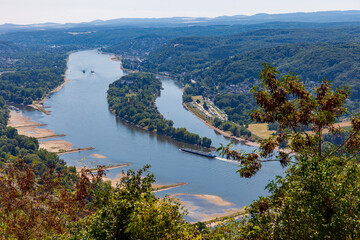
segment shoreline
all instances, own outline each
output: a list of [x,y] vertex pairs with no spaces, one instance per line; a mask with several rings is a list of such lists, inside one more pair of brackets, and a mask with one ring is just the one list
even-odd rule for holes
[[66,73],[68,70],[68,66],[67,66],[69,59],[70,55],[75,52],[77,51],[75,50],[73,50],[66,53],[66,67],[65,71],[63,75],[64,79],[64,82],[55,88],[53,89],[42,98],[41,100],[37,101],[33,101],[33,103],[27,106],[31,107],[37,110],[42,112],[47,115],[50,115],[50,111],[45,110],[45,108],[43,105],[48,99],[48,97],[52,94],[61,90],[67,83],[71,81],[71,80],[66,78]]
[[[205,124],[211,129],[212,129],[223,136],[224,137],[230,138],[241,142],[242,144],[253,147],[260,147],[260,143],[257,141],[253,142],[239,137],[236,137],[215,127],[203,119],[198,116],[192,111],[187,107],[185,103],[183,103],[183,107],[194,115],[201,121]],[[275,150],[280,152],[289,153],[291,154],[292,152],[288,149],[279,149],[279,147],[276,147]]]
[[29,117],[25,117],[22,113],[11,110],[10,113],[10,117],[7,126],[13,127],[17,130],[19,135],[24,135],[28,137],[33,137],[39,140],[39,149],[42,148],[47,150],[47,151],[55,153],[59,155],[62,155],[67,153],[76,152],[95,149],[93,147],[81,148],[73,148],[73,144],[64,140],[47,140],[45,139],[61,137],[65,136],[65,134],[56,134],[53,130],[43,128],[39,128],[39,127],[48,125],[32,121]]
[[[178,193],[168,196],[171,198],[175,199],[191,213],[198,218],[202,219],[198,222],[202,222],[211,227],[221,223],[229,218],[238,218],[244,215],[245,209],[244,207],[238,208],[226,208],[234,206],[234,204],[225,200],[221,197],[217,195],[203,194],[195,194]],[[209,203],[219,207],[223,207],[226,209],[221,209],[220,212],[210,213],[204,212],[201,208],[201,206],[199,210],[199,205],[195,204],[192,200],[182,200],[178,197],[183,196],[194,197],[192,198],[203,200]],[[192,224],[196,223],[197,221],[193,221]]]
[[154,193],[168,190],[178,187],[184,186],[190,184],[187,182],[184,182],[180,183],[167,185],[153,184],[153,186],[154,190],[152,192]]
[[183,103],[183,107],[188,111],[190,112],[211,129],[212,129],[223,136],[227,138],[230,138],[241,142],[245,145],[255,147],[260,147],[260,143],[256,142],[256,141],[254,142],[247,140],[244,139],[239,137],[236,137],[217,128],[212,125],[203,119],[201,118],[192,111],[188,107],[185,103]]
[[[48,125],[32,121],[30,118],[24,116],[20,113],[11,110],[8,125],[17,129],[18,133],[30,137],[34,137],[38,140],[46,140],[44,141],[39,141],[39,149],[41,148],[45,149],[49,152],[53,152],[60,156],[61,155],[69,153],[90,150],[94,149],[93,147],[79,148],[72,148],[73,144],[64,140],[47,140],[45,139],[63,137],[67,135],[63,134],[57,134],[53,131],[49,129],[39,128],[38,127]],[[53,89],[48,93],[39,101],[33,101],[33,103],[28,106],[45,114],[49,116],[51,111],[45,109],[44,104],[52,94],[60,91],[65,85],[71,81],[70,79],[66,78],[66,73],[68,70],[67,62],[68,64],[70,54],[75,51],[71,51],[67,53],[66,62],[66,67],[64,75],[63,73],[64,81],[60,85]],[[20,126],[16,124],[20,122]]]
[[48,100],[48,98],[50,95],[59,91],[68,83],[72,80],[65,78],[64,77],[64,82],[60,85],[51,91],[47,94],[39,101],[34,101],[32,104],[28,105],[28,106],[33,108],[37,110],[42,112],[47,115],[50,115],[50,111],[46,110],[43,104]]
[[192,146],[195,146],[207,149],[208,150],[213,150],[215,149],[211,146],[208,148],[200,145],[194,144],[179,140],[170,136],[157,133],[156,131],[151,131],[146,128],[143,127],[139,125],[133,123],[116,115],[111,108],[109,108],[110,112],[117,118],[131,125],[141,129],[150,133],[155,133],[157,135],[166,137],[171,139],[180,143],[183,143],[188,144]]

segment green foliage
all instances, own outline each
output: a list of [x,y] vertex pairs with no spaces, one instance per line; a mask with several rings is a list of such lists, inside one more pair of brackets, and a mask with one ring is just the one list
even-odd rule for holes
[[4,72],[0,76],[0,95],[7,101],[28,105],[34,101],[42,98],[53,89],[55,88],[64,82],[64,75],[66,67],[66,62],[67,52],[72,48],[48,48],[44,47],[38,48],[25,48],[15,47],[12,45],[7,45],[5,49],[0,54],[0,59],[6,59],[0,62],[0,72]]
[[[360,212],[359,203],[360,170],[358,166],[360,139],[360,118],[358,114],[351,119],[352,125],[348,130],[334,127],[335,122],[346,110],[344,105],[350,91],[346,88],[332,90],[329,83],[325,80],[312,94],[305,90],[304,86],[295,75],[286,75],[277,80],[278,71],[270,65],[264,64],[260,75],[261,85],[252,90],[260,108],[252,113],[252,118],[259,122],[278,123],[278,132],[273,136],[261,142],[260,150],[249,154],[243,154],[225,147],[222,152],[230,158],[238,160],[241,165],[239,172],[242,177],[250,177],[257,173],[265,161],[279,161],[283,167],[289,165],[285,177],[278,177],[266,187],[272,194],[266,198],[262,197],[248,208],[248,216],[243,224],[238,224],[231,231],[235,234],[241,231],[252,235],[245,238],[262,239],[358,239],[360,235]],[[342,142],[335,145],[326,141],[324,135],[337,135],[343,132],[347,132],[343,137]],[[275,148],[288,140],[288,152],[274,152]]]
[[[123,174],[124,176],[116,188],[109,190],[106,196],[106,200],[99,205],[99,210],[85,220],[86,224],[83,228],[76,228],[73,237],[75,239],[193,239],[193,230],[183,219],[183,210],[178,203],[166,197],[161,199],[157,198],[152,192],[152,185],[155,181],[154,176],[148,170],[149,166],[145,166],[137,171],[130,170]],[[101,198],[105,199],[103,194],[101,194]],[[99,193],[95,198],[99,198]]]
[[192,102],[192,96],[191,95],[183,94],[182,98],[183,100],[183,102]]
[[242,125],[250,123],[249,115],[252,110],[256,107],[256,102],[252,95],[247,93],[241,94],[220,94],[216,96],[214,100],[214,104],[221,109],[225,111],[228,116],[228,120]]
[[239,54],[262,48],[277,46],[283,44],[306,43],[327,42],[332,41],[336,42],[343,41],[349,42],[358,40],[357,32],[352,28],[336,28],[314,29],[265,29],[255,31],[248,31],[244,33],[234,35],[217,37],[213,36],[205,37],[184,37],[173,39],[159,48],[155,51],[150,53],[141,64],[141,68],[148,71],[163,72],[168,72],[175,76],[179,77],[183,73],[192,73],[210,66],[216,61],[226,59]]
[[109,85],[108,96],[108,102],[111,110],[119,117],[150,131],[155,131],[159,134],[169,136],[177,140],[200,145],[207,147],[211,146],[211,140],[201,141],[201,138],[196,134],[188,132],[185,128],[174,128],[172,120],[166,120],[157,109],[155,102],[156,96],[160,95],[161,82],[155,75],[146,73],[136,73],[127,75]]

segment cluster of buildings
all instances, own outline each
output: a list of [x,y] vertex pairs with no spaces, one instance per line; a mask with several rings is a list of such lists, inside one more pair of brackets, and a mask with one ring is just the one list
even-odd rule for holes
[[209,110],[205,110],[202,105],[196,102],[191,102],[190,104],[194,107],[196,108],[203,113],[208,117],[211,119],[215,118],[216,117],[222,120],[223,121],[227,121],[227,116],[224,112],[219,109],[208,99],[206,99],[205,102],[207,103],[208,109]]

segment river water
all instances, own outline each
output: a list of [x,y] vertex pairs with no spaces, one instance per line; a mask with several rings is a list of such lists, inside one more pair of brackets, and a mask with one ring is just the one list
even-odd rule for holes
[[[120,62],[110,60],[111,55],[100,53],[94,50],[72,53],[69,58],[66,78],[72,80],[58,92],[53,94],[45,104],[51,110],[51,115],[46,115],[38,111],[22,110],[24,115],[30,118],[34,121],[46,124],[45,128],[53,130],[56,134],[67,134],[59,139],[69,141],[76,147],[94,147],[94,150],[62,155],[61,158],[67,161],[68,165],[110,165],[124,163],[133,164],[127,168],[137,169],[146,164],[151,164],[151,171],[155,174],[158,184],[171,184],[188,181],[188,185],[157,193],[160,196],[182,193],[188,194],[178,197],[190,206],[188,220],[195,221],[204,219],[205,215],[220,213],[229,208],[239,208],[249,204],[259,196],[268,193],[263,189],[269,181],[282,173],[281,167],[275,163],[265,164],[261,172],[251,179],[243,179],[238,176],[236,163],[218,159],[211,159],[179,151],[179,147],[186,145],[158,135],[139,129],[116,118],[108,109],[106,94],[109,84],[118,79],[124,74],[120,68]],[[163,86],[160,97],[156,101],[159,111],[168,119],[174,120],[174,127],[185,127],[191,132],[211,138],[213,146],[217,147],[221,144],[228,144],[229,140],[217,134],[194,116],[182,107],[182,93],[180,88],[173,80],[162,78]],[[203,194],[216,195],[233,204],[232,206],[220,206],[200,198],[195,197],[191,194]],[[108,172],[108,177],[113,178],[124,169],[113,169]],[[239,144],[234,147],[246,151],[252,151],[254,148]],[[98,159],[90,156],[95,153],[105,155],[107,159]]]

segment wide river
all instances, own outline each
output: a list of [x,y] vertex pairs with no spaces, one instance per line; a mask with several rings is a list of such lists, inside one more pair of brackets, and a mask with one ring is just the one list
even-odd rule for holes
[[[146,164],[151,164],[151,171],[155,174],[158,184],[171,184],[188,181],[188,185],[161,192],[158,195],[182,193],[187,194],[178,196],[189,208],[189,215],[187,219],[193,221],[204,219],[208,215],[224,212],[226,209],[243,207],[267,192],[264,188],[271,179],[283,172],[282,168],[276,163],[266,163],[261,172],[251,179],[240,178],[236,172],[238,168],[236,163],[219,159],[211,159],[178,151],[184,144],[134,127],[118,119],[109,111],[106,96],[108,85],[124,75],[120,67],[120,62],[110,60],[111,55],[100,53],[94,50],[72,53],[69,58],[66,78],[72,80],[57,93],[53,94],[45,104],[51,110],[51,115],[46,115],[38,111],[23,110],[23,114],[35,121],[46,124],[45,128],[53,130],[58,134],[67,134],[59,139],[68,141],[74,144],[74,147],[94,147],[94,150],[68,154],[60,156],[70,165],[110,165],[124,163],[133,164],[127,168],[137,169]],[[160,112],[168,119],[173,120],[176,127],[185,127],[190,131],[212,139],[212,145],[216,147],[229,143],[229,140],[217,134],[198,119],[191,113],[185,110],[182,105],[182,91],[172,79],[162,79],[163,89],[156,103]],[[221,206],[195,196],[192,194],[201,194],[216,195],[233,204],[232,206]],[[113,178],[124,169],[113,169],[108,172],[108,177]],[[249,152],[255,149],[238,143],[235,147]],[[105,155],[107,159],[98,159],[90,156],[95,153]]]

